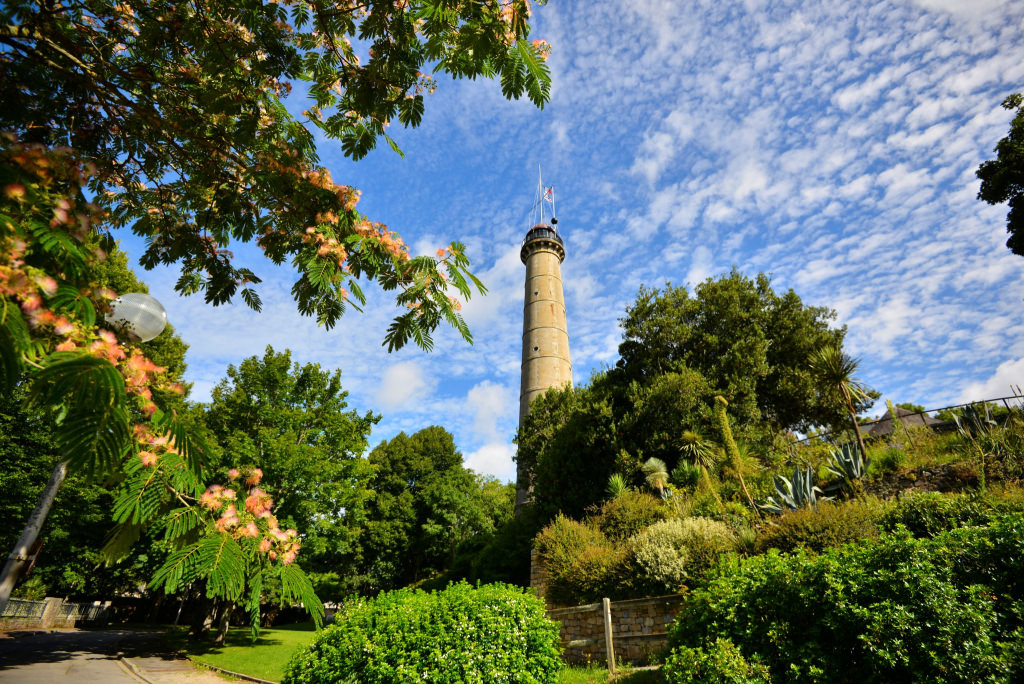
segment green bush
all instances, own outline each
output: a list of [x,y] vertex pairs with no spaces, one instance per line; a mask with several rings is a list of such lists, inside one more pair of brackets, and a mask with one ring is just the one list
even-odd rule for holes
[[628,559],[625,548],[616,548],[601,530],[590,524],[578,522],[560,515],[555,520],[539,532],[534,543],[540,558],[548,574],[546,597],[554,603],[561,605],[576,605],[595,601],[604,597],[621,598],[634,595],[624,584],[623,580],[629,578],[630,573],[626,572],[624,566]]
[[715,563],[722,554],[736,549],[737,538],[734,532],[724,523],[706,518],[695,517],[662,521],[651,526],[630,541],[630,550],[635,561],[647,578],[657,589],[670,592],[679,590],[689,579],[702,575]]
[[619,495],[605,502],[593,512],[592,522],[611,540],[622,540],[635,535],[651,525],[668,517],[670,512],[662,500],[648,493],[626,490]]
[[909,461],[908,455],[903,449],[896,447],[888,447],[874,458],[873,456],[869,469],[869,473],[873,473],[877,472],[882,474],[897,472],[908,465]]
[[949,530],[972,525],[983,525],[1006,513],[1024,511],[1024,500],[1020,489],[1011,489],[1003,491],[991,490],[985,494],[974,492],[961,494],[917,493],[904,497],[889,508],[881,518],[880,525],[884,531],[893,531],[900,525],[904,526],[916,537],[932,537]]
[[669,633],[669,646],[680,654],[684,648],[706,650],[719,637],[731,640],[747,657],[768,667],[774,680],[792,682],[851,681],[862,682],[1013,682],[1024,676],[1019,659],[1024,611],[1024,516],[1015,513],[987,527],[962,528],[931,539],[915,539],[905,531],[870,542],[830,549],[817,556],[801,550],[785,557],[774,550],[762,556],[724,561],[688,599]]
[[384,593],[372,600],[354,600],[335,616],[335,624],[322,631],[306,649],[297,653],[287,666],[284,684],[323,684],[327,683],[396,684],[416,681],[434,683],[492,683],[553,684],[561,667],[558,625],[546,618],[543,602],[519,588],[497,584],[474,587],[460,582],[438,593],[407,589]]
[[789,512],[771,520],[758,537],[757,548],[762,551],[772,548],[787,552],[800,548],[818,551],[865,539],[875,538],[879,535],[878,522],[883,510],[880,503],[856,501],[842,504],[824,503],[814,508]]
[[560,514],[537,534],[534,545],[549,572],[558,572],[560,568],[568,566],[587,548],[608,545],[608,538],[595,526],[574,520]]
[[670,482],[683,491],[694,491],[698,486],[703,475],[702,471],[699,467],[685,460],[681,460],[678,464],[672,471],[670,475]]
[[672,651],[667,658],[663,669],[664,679],[667,684],[688,684],[693,681],[703,684],[770,684],[771,680],[768,669],[762,665],[749,663],[731,641],[719,638],[705,650],[699,647],[693,648],[683,646]]

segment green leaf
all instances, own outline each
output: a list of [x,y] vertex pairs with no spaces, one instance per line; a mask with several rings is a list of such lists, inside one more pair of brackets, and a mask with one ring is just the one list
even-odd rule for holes
[[155,468],[146,467],[139,464],[135,468],[122,488],[114,503],[113,516],[116,522],[137,525],[150,521],[155,515],[160,507],[163,488],[157,477],[159,471]]
[[163,520],[165,541],[178,542],[203,525],[203,520],[201,510],[194,506],[186,506],[172,510]]
[[150,421],[157,433],[169,437],[171,444],[184,459],[188,467],[195,475],[199,474],[203,462],[207,459],[210,449],[201,436],[194,431],[189,431],[180,421],[175,413],[157,410]]
[[245,582],[245,559],[241,548],[230,534],[214,533],[200,541],[200,554],[197,568],[199,576],[207,578],[207,594],[233,601],[238,600],[243,591]]
[[103,562],[108,567],[127,555],[131,547],[140,538],[143,525],[133,524],[118,524],[111,532],[99,553],[99,557]]
[[404,158],[405,156],[404,154],[395,141],[388,135],[384,133],[384,137],[393,151],[397,153],[400,157]]
[[322,602],[316,594],[310,581],[303,571],[296,565],[281,565],[280,574],[282,599],[301,603],[309,613],[314,622],[316,629],[320,630],[325,610]]
[[199,562],[202,554],[202,541],[192,544],[169,555],[164,564],[154,574],[150,584],[153,589],[161,589],[168,594],[173,594],[182,586],[190,583],[198,577]]
[[22,358],[30,344],[30,340],[28,328],[17,305],[4,297],[0,302],[0,390],[7,394],[11,391],[20,379],[23,368]]
[[68,313],[86,327],[94,326],[96,319],[95,309],[89,298],[76,288],[66,285],[60,285],[54,297],[49,301],[58,309]]

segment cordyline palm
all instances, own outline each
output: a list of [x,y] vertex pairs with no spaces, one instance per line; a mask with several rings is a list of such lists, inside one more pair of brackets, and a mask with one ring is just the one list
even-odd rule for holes
[[854,401],[862,401],[868,398],[868,388],[855,377],[860,361],[844,353],[838,345],[827,345],[812,353],[810,360],[810,366],[820,381],[832,392],[839,392],[849,412],[862,456],[866,456],[866,450],[857,419],[857,414],[854,405]]
[[665,487],[669,479],[669,475],[666,464],[660,458],[652,457],[643,464],[642,469],[645,474],[647,484],[658,491],[663,499],[665,495]]
[[715,447],[713,443],[704,439],[701,434],[694,430],[687,429],[683,431],[679,441],[681,455],[700,469],[704,485],[712,492],[721,507],[721,501],[711,479],[709,471],[716,463]]

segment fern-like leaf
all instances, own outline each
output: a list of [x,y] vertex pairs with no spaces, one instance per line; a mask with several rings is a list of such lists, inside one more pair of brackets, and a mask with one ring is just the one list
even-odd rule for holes
[[310,581],[303,571],[297,565],[283,565],[280,572],[282,599],[299,603],[305,608],[312,618],[317,629],[321,629],[323,618],[325,613],[323,603],[316,594]]
[[161,496],[164,490],[158,479],[158,470],[135,464],[133,460],[133,470],[114,503],[113,516],[115,521],[119,523],[140,524],[150,521],[158,512],[161,502]]
[[149,586],[155,589],[161,589],[167,594],[173,594],[182,586],[189,584],[199,576],[198,568],[202,552],[202,541],[189,545],[169,555],[164,564],[154,574]]
[[23,368],[22,358],[30,343],[29,331],[19,308],[15,303],[3,297],[0,301],[0,391],[8,393],[12,390],[20,378]]
[[113,528],[99,554],[101,561],[108,567],[126,556],[131,547],[140,538],[143,526],[136,524],[119,524]]
[[216,533],[208,536],[199,542],[201,546],[198,571],[201,576],[207,578],[207,591],[208,595],[235,601],[242,595],[245,582],[245,561],[243,551],[234,538],[227,534]]
[[164,536],[166,541],[176,542],[182,539],[203,525],[201,510],[193,506],[185,506],[170,511],[163,520]]

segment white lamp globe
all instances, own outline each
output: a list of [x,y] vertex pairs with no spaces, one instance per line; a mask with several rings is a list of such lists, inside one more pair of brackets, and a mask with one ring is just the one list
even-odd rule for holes
[[136,293],[129,293],[120,296],[112,302],[112,314],[111,321],[116,325],[125,329],[132,335],[143,342],[151,341],[162,332],[167,323],[167,315],[165,309],[158,300],[148,294]]

